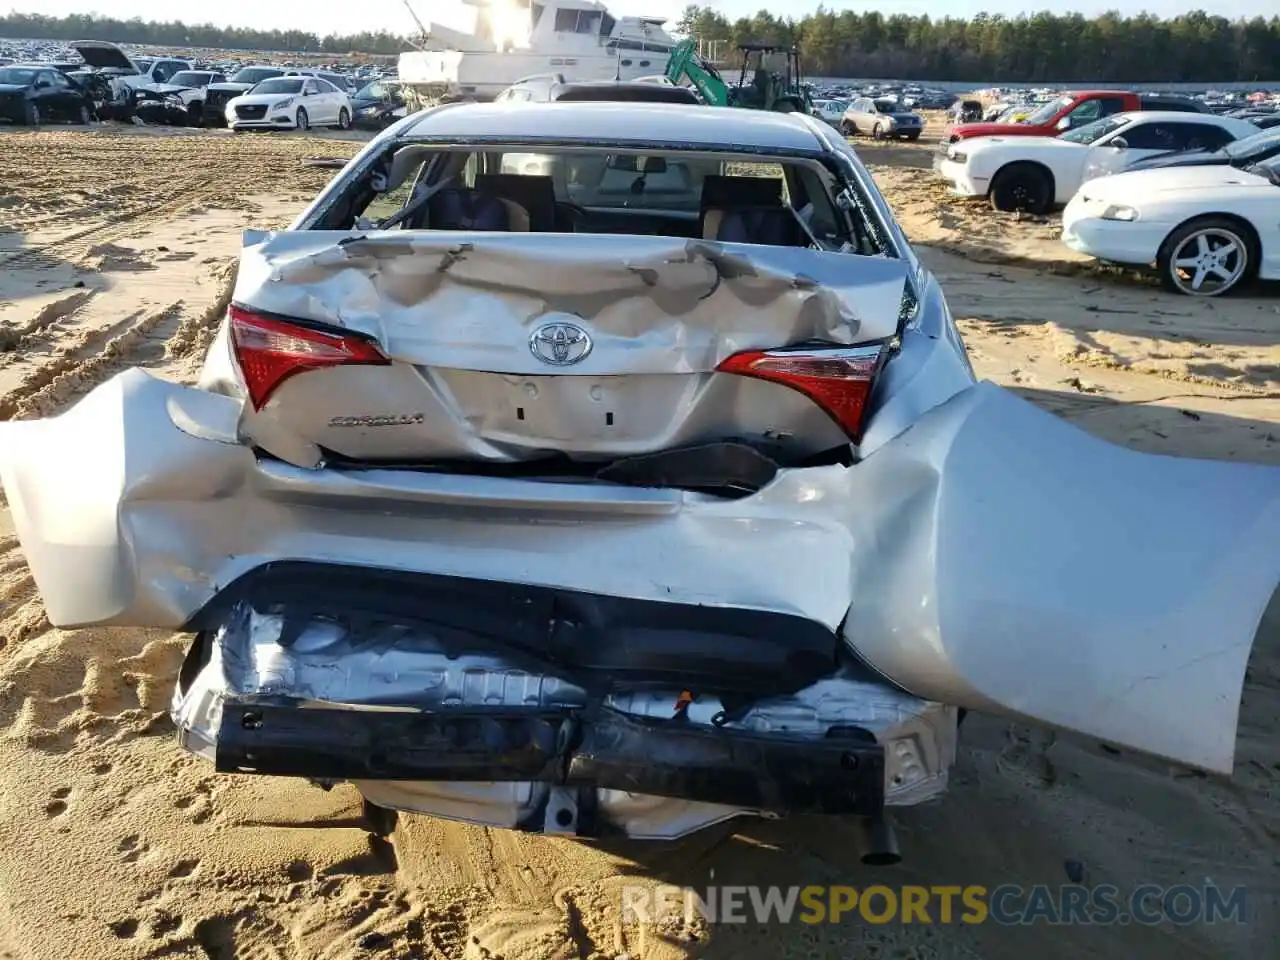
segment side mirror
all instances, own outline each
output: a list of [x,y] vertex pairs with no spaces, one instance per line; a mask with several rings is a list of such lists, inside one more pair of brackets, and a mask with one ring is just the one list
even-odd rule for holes
[[1128,148],[1128,143],[1123,137],[1117,137],[1109,141],[1108,145],[1119,150],[1124,150]]
[[1069,115],[1060,119],[1055,126],[1058,131],[1067,131],[1071,126],[1071,118]]

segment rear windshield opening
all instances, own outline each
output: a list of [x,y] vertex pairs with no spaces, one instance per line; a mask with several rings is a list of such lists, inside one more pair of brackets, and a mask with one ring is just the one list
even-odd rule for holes
[[481,150],[461,150],[408,142],[388,153],[368,176],[349,185],[328,207],[314,227],[321,229],[481,231],[653,235],[876,254],[879,248],[865,225],[834,200],[841,188],[830,170],[816,160],[617,148],[542,150],[490,147]]

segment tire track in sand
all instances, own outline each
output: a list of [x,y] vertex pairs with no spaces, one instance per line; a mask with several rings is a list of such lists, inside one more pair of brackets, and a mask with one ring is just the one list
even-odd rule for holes
[[157,202],[130,209],[84,228],[39,244],[26,247],[0,260],[0,267],[8,269],[24,267],[55,267],[85,257],[92,246],[121,239],[189,206],[197,206],[212,196],[212,191],[195,180],[183,180],[178,187]]
[[178,301],[157,311],[133,313],[108,328],[88,331],[76,342],[57,349],[53,360],[33,371],[16,387],[0,399],[0,420],[23,419],[47,415],[68,401],[86,392],[135,359],[137,354],[154,342],[156,329],[170,324],[175,328],[185,303]]

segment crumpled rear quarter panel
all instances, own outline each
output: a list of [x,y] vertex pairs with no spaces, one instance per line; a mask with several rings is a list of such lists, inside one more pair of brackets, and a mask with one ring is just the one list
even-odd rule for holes
[[0,425],[0,475],[52,623],[182,627],[232,579],[270,560],[299,559],[545,585],[679,603],[725,605],[797,614],[837,629],[872,666],[920,697],[1048,723],[1216,771],[1230,771],[1244,669],[1260,617],[1280,578],[1280,469],[1149,455],[1105,443],[990,384],[981,383],[940,405],[858,465],[785,470],[757,495],[730,501],[677,491],[381,471],[312,471],[258,459],[233,439],[240,402],[171,384],[136,370],[118,375],[60,418]]

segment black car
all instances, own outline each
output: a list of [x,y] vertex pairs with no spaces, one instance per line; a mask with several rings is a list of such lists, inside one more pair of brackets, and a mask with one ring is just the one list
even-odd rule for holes
[[699,100],[692,90],[682,86],[644,81],[630,81],[610,80],[568,82],[560,73],[531,76],[518,80],[495,97],[495,102],[558,102],[562,101],[655,102],[698,104]]
[[0,68],[0,116],[15,123],[37,125],[45,120],[62,119],[88,124],[94,117],[93,103],[86,91],[55,67],[44,65],[13,65]]
[[225,125],[225,105],[232,99],[245,93],[257,84],[265,80],[285,76],[285,71],[281,68],[259,65],[251,65],[242,68],[227,81],[211,83],[205,89],[202,120],[205,125]]
[[406,103],[398,84],[381,81],[374,81],[364,85],[350,98],[353,114],[353,123],[357,128],[374,129],[382,129],[407,114]]
[[1139,96],[1140,108],[1145,111],[1162,111],[1208,113],[1213,112],[1205,102],[1188,97],[1172,95],[1148,94]]
[[1136,161],[1127,167],[1126,171],[1172,167],[1204,165],[1229,165],[1240,168],[1280,155],[1280,129],[1263,132],[1234,141],[1217,150],[1195,150],[1161,154]]
[[604,80],[566,83],[553,89],[550,94],[550,99],[555,102],[605,101],[612,102],[651,102],[699,104],[697,96],[688,87],[643,81],[614,81]]

